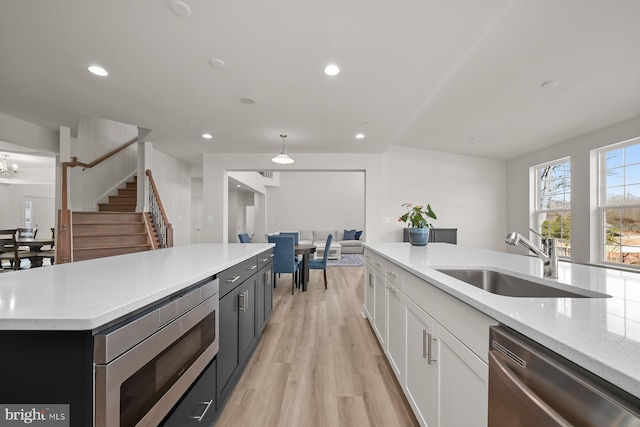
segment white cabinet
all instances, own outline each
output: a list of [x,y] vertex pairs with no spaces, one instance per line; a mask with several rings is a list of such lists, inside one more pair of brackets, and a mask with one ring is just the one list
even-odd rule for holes
[[489,327],[497,322],[388,260],[382,259],[380,270],[380,257],[374,253],[366,265],[365,307],[373,307],[371,323],[390,364],[420,424],[429,427],[472,426],[486,426],[488,402],[488,353]]
[[430,427],[439,426],[487,426],[488,365],[470,350],[434,319],[410,300],[406,305],[406,323],[407,327],[406,338],[406,395],[421,425]]
[[406,330],[405,311],[405,298],[403,294],[394,284],[387,281],[386,287],[387,317],[387,335],[385,351],[389,362],[401,386],[404,386],[405,360],[405,334]]
[[[408,299],[405,307],[406,329],[406,363],[405,394],[419,422],[423,426],[433,427],[438,425],[438,375],[436,366],[437,358],[433,356],[436,362],[429,358],[429,340],[433,338],[435,333],[434,327],[435,321],[414,303]],[[431,352],[435,348],[431,340]]]
[[374,312],[373,316],[374,320],[373,325],[375,331],[382,348],[385,349],[386,331],[386,292],[384,275],[373,269],[373,277],[370,279],[373,284],[374,292]]
[[464,345],[443,327],[438,325],[437,339],[436,350],[436,357],[440,379],[438,383],[439,407],[439,426],[487,426],[488,390],[488,365]]

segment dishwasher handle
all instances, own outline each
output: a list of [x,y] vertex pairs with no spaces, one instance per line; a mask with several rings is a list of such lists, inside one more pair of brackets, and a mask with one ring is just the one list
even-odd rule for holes
[[508,426],[512,424],[502,411],[496,409],[502,399],[501,393],[509,393],[519,402],[523,405],[530,416],[536,418],[530,420],[535,421],[535,425],[542,425],[550,427],[572,427],[573,425],[560,415],[549,405],[514,374],[506,363],[503,362],[496,354],[495,350],[489,351],[489,373],[490,379],[489,383],[490,391],[489,406],[489,426],[494,427]]

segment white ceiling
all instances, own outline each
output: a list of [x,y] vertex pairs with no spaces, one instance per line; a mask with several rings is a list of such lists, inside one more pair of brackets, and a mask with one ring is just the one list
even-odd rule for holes
[[[287,133],[288,154],[382,152],[392,144],[507,159],[640,115],[640,0],[398,0],[394,1],[336,0],[184,0],[193,12],[188,18],[173,13],[167,0],[3,0],[0,5],[0,112],[54,129],[61,125],[76,128],[79,115],[90,115],[152,129],[149,139],[158,150],[194,163],[203,152],[278,153],[281,147],[280,133]],[[85,70],[91,64],[103,65],[111,76],[98,79]],[[343,70],[337,77],[326,77],[321,70],[332,61]],[[211,57],[224,60],[227,67],[218,70],[209,64]],[[541,83],[553,79],[558,86],[543,90]],[[239,102],[242,96],[256,99],[254,106]],[[214,134],[212,141],[200,138],[203,131]],[[353,136],[359,131],[367,136],[359,142]]]

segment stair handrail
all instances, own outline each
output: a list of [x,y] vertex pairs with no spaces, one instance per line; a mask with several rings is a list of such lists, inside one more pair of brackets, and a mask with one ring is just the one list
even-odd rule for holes
[[173,230],[172,225],[169,221],[161,201],[151,170],[147,169],[145,173],[149,179],[149,207],[153,223],[156,230],[161,248],[173,247]]
[[138,141],[138,136],[134,138],[100,157],[90,163],[80,162],[76,156],[72,157],[71,162],[62,162],[61,175],[61,208],[58,215],[58,229],[56,245],[56,264],[67,263],[72,261],[71,256],[71,213],[68,207],[68,168],[80,166],[85,169],[94,167],[102,162],[118,153]]

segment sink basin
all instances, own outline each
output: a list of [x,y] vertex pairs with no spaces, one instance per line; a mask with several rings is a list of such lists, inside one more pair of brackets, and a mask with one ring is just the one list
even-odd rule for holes
[[515,297],[538,298],[605,298],[610,297],[609,295],[587,290],[575,288],[575,291],[571,291],[548,286],[538,282],[532,281],[505,273],[497,271],[485,269],[438,269],[437,271],[445,274],[491,293],[506,296]]

